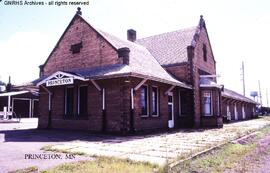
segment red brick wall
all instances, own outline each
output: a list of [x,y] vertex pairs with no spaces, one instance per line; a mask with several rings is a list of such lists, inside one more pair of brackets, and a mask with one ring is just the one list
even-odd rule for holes
[[39,112],[38,127],[41,128],[46,128],[48,125],[48,116],[49,112],[48,109],[49,101],[48,103],[49,99],[48,94],[45,90],[40,87],[39,92],[39,109],[38,107]]
[[[216,74],[216,69],[215,62],[211,48],[210,42],[209,42],[207,34],[205,29],[203,28],[202,27],[200,34],[198,41],[197,39],[196,46],[194,52],[194,58],[193,60],[194,66],[204,71],[209,73],[210,74]],[[207,61],[204,61],[203,54],[203,44],[205,44],[207,49]]]
[[[141,116],[140,95],[141,88],[138,89],[134,94],[134,126],[136,131],[154,130],[161,129],[167,129],[168,127],[168,95],[165,95],[165,93],[170,87],[170,85],[152,81],[148,81],[145,83],[148,87],[149,95],[149,116],[147,117],[143,117]],[[187,125],[182,123],[185,122],[191,125],[190,120],[192,116],[192,112],[187,115],[188,116],[183,117],[179,117],[179,89],[180,88],[176,87],[171,91],[173,92],[174,114],[174,124],[175,128],[179,128],[184,126],[184,125],[188,126]],[[154,118],[151,114],[152,105],[151,104],[151,96],[152,86],[157,86],[159,91],[159,116]],[[143,79],[133,78],[132,82],[132,86],[134,87]],[[190,106],[192,106],[192,103],[189,103]],[[192,101],[191,99],[190,102]]]
[[[144,84],[148,85],[149,97],[149,117],[142,117],[141,115],[140,96],[141,88],[138,89],[134,94],[134,126],[136,131],[145,130],[149,130],[165,128],[165,130],[168,126],[168,102],[167,95],[164,94],[166,90],[170,87],[169,85],[165,85],[160,83],[151,81],[148,81]],[[151,91],[152,91],[150,87],[154,85],[157,86],[159,91],[159,102],[160,100],[159,107],[159,116],[157,117],[152,117],[151,114]],[[142,79],[133,79],[133,84],[131,84],[135,87]]]
[[190,68],[189,63],[186,62],[176,65],[163,67],[176,78],[181,81],[188,83],[192,82],[191,81],[191,77],[189,72]]
[[[204,71],[210,74],[216,74],[215,62],[214,59],[208,38],[207,34],[204,28],[202,28],[194,50],[193,66],[194,94],[195,120],[195,126],[198,127],[200,126],[201,108],[200,95],[200,91],[199,84],[200,86],[199,79],[200,81],[199,75],[200,77],[199,70],[199,69]],[[204,61],[203,54],[203,44],[205,44],[207,49],[207,62]]]
[[[61,40],[55,49],[52,53],[44,67],[44,75],[49,75],[57,71],[62,70],[68,70],[82,68],[102,66],[113,64],[121,63],[117,53],[113,47],[106,41],[93,29],[82,19],[76,16],[72,23],[63,36]],[[73,54],[70,50],[70,46],[74,44],[80,43],[81,41],[83,48],[81,48],[80,53]]]

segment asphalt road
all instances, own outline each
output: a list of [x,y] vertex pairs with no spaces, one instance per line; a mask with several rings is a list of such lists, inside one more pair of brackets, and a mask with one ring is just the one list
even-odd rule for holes
[[15,170],[20,169],[26,168],[32,166],[37,166],[39,170],[43,170],[66,162],[76,162],[74,161],[93,159],[85,156],[67,156],[64,154],[58,153],[46,152],[40,150],[43,146],[61,143],[68,142],[74,140],[80,139],[89,140],[98,140],[98,138],[94,136],[88,134],[84,132],[78,132],[54,130],[40,130],[36,129],[37,125],[37,119],[23,119],[21,123],[0,123],[0,173],[4,173]]

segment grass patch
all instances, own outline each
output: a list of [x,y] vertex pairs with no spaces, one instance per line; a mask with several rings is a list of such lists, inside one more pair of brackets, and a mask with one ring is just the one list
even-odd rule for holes
[[86,155],[86,153],[78,151],[74,152],[67,149],[59,149],[55,148],[51,145],[45,145],[47,146],[43,146],[41,149],[41,150],[54,152],[65,153],[77,155]]
[[91,161],[82,161],[74,163],[64,164],[61,165],[56,167],[42,172],[43,173],[96,173],[108,173],[106,172],[115,173],[151,173],[155,172],[156,173],[160,173],[165,172],[164,168],[162,168],[157,165],[152,164],[143,162],[135,162],[128,159],[119,159],[111,157],[97,157],[95,160]]
[[36,166],[32,166],[34,167],[23,168],[25,169],[20,169],[13,171],[8,172],[10,173],[37,173],[38,169]]
[[[255,138],[247,144],[231,143],[229,143],[225,145],[218,149],[212,151],[203,155],[190,160],[185,161],[171,169],[171,172],[176,172],[187,173],[191,172],[196,173],[216,173],[223,172],[230,169],[234,168],[238,161],[244,158],[254,151],[256,147],[256,141],[260,140],[261,139],[265,136],[269,134],[270,134],[270,126],[268,125],[258,131]],[[268,151],[270,151],[270,147],[266,149],[268,149]]]
[[226,145],[220,149],[211,151],[211,152],[200,157],[186,161],[184,162],[172,169],[172,172],[184,172],[182,173],[197,172],[204,173],[214,172],[218,173],[219,172],[223,172],[224,170],[232,168],[237,161],[242,158],[250,152],[255,148],[254,144],[249,145],[233,144],[228,144]]

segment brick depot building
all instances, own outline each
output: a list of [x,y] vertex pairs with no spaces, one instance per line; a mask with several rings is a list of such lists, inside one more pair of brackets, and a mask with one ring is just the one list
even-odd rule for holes
[[45,128],[80,129],[98,132],[113,132],[128,133],[132,132],[185,127],[222,127],[224,120],[236,120],[253,118],[256,103],[251,100],[216,83],[216,66],[204,20],[201,16],[198,26],[182,30],[162,34],[136,40],[136,31],[131,29],[127,33],[127,40],[123,40],[95,28],[88,23],[82,16],[80,9],[78,10],[44,64],[40,66],[40,78],[35,82],[40,88],[39,107],[39,128]]

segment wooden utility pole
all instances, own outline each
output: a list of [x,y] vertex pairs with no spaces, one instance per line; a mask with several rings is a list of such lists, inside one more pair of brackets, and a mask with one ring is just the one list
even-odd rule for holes
[[259,92],[260,104],[262,107],[262,98],[261,91],[260,80],[258,81],[259,87]]
[[269,107],[268,96],[268,89],[266,87],[266,97],[267,107]]
[[242,75],[241,73],[242,77],[243,90],[243,94],[245,97],[245,74],[244,65],[244,61],[242,61],[242,69],[241,67]]

